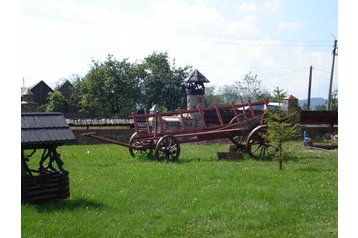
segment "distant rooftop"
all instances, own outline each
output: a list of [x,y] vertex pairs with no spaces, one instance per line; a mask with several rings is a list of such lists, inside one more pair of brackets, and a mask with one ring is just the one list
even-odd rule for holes
[[185,79],[186,84],[187,83],[208,83],[209,81],[205,76],[196,69]]
[[283,99],[288,100],[297,100],[297,98],[292,95],[288,95],[290,96],[287,96]]

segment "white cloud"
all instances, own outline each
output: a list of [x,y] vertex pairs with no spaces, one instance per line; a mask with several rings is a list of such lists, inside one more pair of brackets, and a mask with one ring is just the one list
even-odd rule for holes
[[262,3],[261,8],[261,10],[264,12],[271,12],[269,13],[277,12],[279,10],[280,6],[280,0],[266,0]]
[[302,24],[301,24],[297,22],[279,22],[278,24],[278,28],[281,29],[294,29],[292,30],[301,29],[303,27]]
[[238,8],[240,9],[238,10],[245,11],[255,11],[257,8],[255,3],[249,3],[245,2],[241,4],[240,4]]
[[[27,86],[42,80],[50,84],[72,74],[85,74],[89,68],[92,58],[103,61],[108,53],[113,54],[117,59],[128,58],[132,61],[143,58],[154,51],[168,51],[170,58],[176,58],[176,66],[192,65],[204,74],[210,81],[212,85],[221,86],[225,84],[231,84],[250,71],[258,74],[258,78],[265,79],[262,84],[270,90],[277,86],[281,87],[300,98],[306,95],[308,73],[308,67],[312,64],[330,65],[331,56],[318,53],[311,53],[302,47],[282,47],[282,42],[278,40],[262,39],[260,28],[263,23],[263,19],[279,9],[279,1],[266,1],[260,5],[254,5],[259,10],[254,14],[248,14],[229,18],[222,12],[210,5],[208,0],[205,4],[188,3],[184,1],[157,0],[144,14],[126,11],[119,5],[112,6],[108,8],[104,5],[96,6],[88,4],[82,5],[77,5],[70,2],[43,6],[37,5],[34,12],[27,12],[24,18],[23,31],[23,71]],[[325,72],[316,73],[313,87],[312,96],[325,85]],[[275,76],[304,68],[307,69],[280,77]],[[263,9],[270,10],[267,14]]]

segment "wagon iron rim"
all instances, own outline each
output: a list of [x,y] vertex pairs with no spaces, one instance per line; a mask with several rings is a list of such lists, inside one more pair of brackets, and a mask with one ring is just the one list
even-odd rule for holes
[[259,159],[272,159],[275,153],[276,153],[280,150],[275,146],[270,143],[267,139],[262,136],[262,133],[265,133],[267,129],[267,125],[260,125],[251,131],[247,138],[246,143],[246,148],[247,152],[251,157]]
[[158,141],[156,145],[155,152],[155,158],[160,161],[164,160],[169,161],[176,161],[178,158],[180,154],[180,145],[177,139],[176,138],[172,136],[167,135],[162,137],[158,140]]

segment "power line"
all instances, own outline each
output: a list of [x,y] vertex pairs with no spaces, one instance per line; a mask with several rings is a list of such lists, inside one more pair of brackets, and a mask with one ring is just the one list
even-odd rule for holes
[[271,79],[276,78],[287,75],[291,74],[304,70],[308,69],[310,67],[307,67],[293,71],[281,74],[266,78],[260,80],[263,81]]
[[[229,35],[200,32],[200,33],[183,29],[175,29],[171,28],[173,29],[161,30],[159,28],[158,32],[167,33],[171,35],[170,37],[178,39],[193,41],[207,42],[221,44],[248,46],[269,47],[331,47],[327,40],[313,39],[309,40],[289,39],[279,39],[261,38],[255,39],[241,39],[233,35]],[[68,21],[72,21],[81,24],[88,24],[93,25],[90,23],[82,20],[79,17],[72,14],[62,14],[54,9],[48,8],[40,8],[30,3],[25,1],[23,5],[25,6],[24,8],[42,16],[51,18],[55,20],[60,19]],[[176,32],[183,32],[185,35],[178,34]],[[327,42],[327,44],[322,44],[323,42]],[[266,42],[268,41],[276,41],[274,42]],[[191,37],[190,34],[195,34]]]
[[[321,72],[332,74],[331,73],[330,71],[329,73],[329,71],[315,68],[313,69]],[[334,73],[334,75],[339,75],[336,73]]]

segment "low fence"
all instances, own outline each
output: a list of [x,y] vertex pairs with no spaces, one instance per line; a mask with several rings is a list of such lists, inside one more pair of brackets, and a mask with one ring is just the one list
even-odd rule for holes
[[338,112],[336,111],[302,111],[300,114],[300,124],[303,125],[311,124],[312,125],[320,125],[324,124],[332,126],[337,125],[338,125]]

